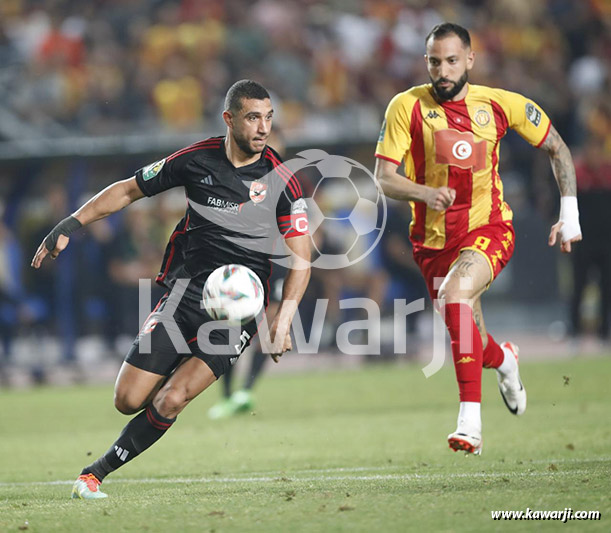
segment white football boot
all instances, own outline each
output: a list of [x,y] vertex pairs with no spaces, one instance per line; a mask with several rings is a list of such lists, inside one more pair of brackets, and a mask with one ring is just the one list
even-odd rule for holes
[[506,358],[506,361],[515,359],[515,367],[503,373],[497,369],[497,379],[500,392],[504,402],[510,412],[515,415],[521,415],[525,412],[527,404],[527,397],[525,389],[521,381],[519,373],[519,360],[518,362],[519,349],[516,345],[510,342],[504,342],[501,346]]
[[71,496],[74,499],[86,499],[86,500],[107,498],[107,495],[98,489],[101,483],[95,476],[96,475],[90,473],[85,475],[80,475],[74,483]]
[[457,428],[455,432],[448,435],[448,443],[450,448],[455,451],[463,451],[467,454],[480,455],[482,450],[481,411],[481,404],[478,402],[461,402],[457,422]]
[[448,443],[450,448],[454,451],[463,451],[467,454],[479,455],[482,453],[483,445],[481,430],[473,429],[469,429],[459,426],[455,432],[448,435]]

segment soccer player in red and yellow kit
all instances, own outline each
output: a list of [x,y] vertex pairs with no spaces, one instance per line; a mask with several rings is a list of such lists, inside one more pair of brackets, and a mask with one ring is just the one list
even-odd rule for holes
[[435,26],[426,39],[426,61],[431,83],[414,87],[395,96],[388,106],[376,150],[376,176],[386,196],[410,202],[413,216],[409,231],[415,258],[425,279],[431,296],[445,320],[451,338],[452,352],[460,394],[460,406],[456,431],[447,437],[451,449],[479,454],[482,446],[480,405],[482,367],[496,368],[500,392],[509,410],[518,416],[526,409],[526,393],[519,376],[516,345],[508,342],[499,345],[486,330],[481,309],[481,296],[509,260],[515,248],[511,209],[503,199],[503,188],[498,171],[500,141],[508,128],[514,129],[529,143],[548,152],[561,197],[560,219],[551,229],[549,246],[559,240],[562,252],[570,252],[572,243],[582,239],[577,206],[575,171],[568,148],[539,106],[521,95],[504,90],[468,84],[468,73],[475,62],[468,31],[457,24],[446,23]]

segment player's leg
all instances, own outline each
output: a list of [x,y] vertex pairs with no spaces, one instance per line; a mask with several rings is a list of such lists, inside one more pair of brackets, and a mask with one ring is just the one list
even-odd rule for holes
[[[216,377],[206,363],[192,356],[184,361],[155,393],[151,402],[127,424],[118,438],[104,455],[83,470],[80,477],[81,484],[94,483],[100,484],[106,476],[133,459],[149,448],[163,436],[176,420],[177,416],[189,402],[216,381]],[[79,492],[78,479],[74,497],[91,497],[88,491]],[[97,489],[93,493],[102,494]]]
[[[150,403],[168,377],[177,367],[187,354],[178,353],[165,327],[159,325],[155,319],[158,315],[150,315],[127,355],[116,380],[114,398],[116,409],[125,414],[134,414],[141,410],[124,428],[118,439],[111,446],[106,453],[84,468],[74,485],[72,494],[73,498],[92,499],[106,497],[98,488],[103,479],[111,472],[123,465],[127,460],[133,458],[136,449],[144,450],[161,437],[170,426],[170,422],[158,416]],[[148,336],[150,340],[150,350],[141,349],[141,343]]]
[[114,403],[117,410],[122,413],[128,415],[137,413],[146,405],[150,402],[166,378],[165,376],[136,367],[124,360],[115,383],[114,396]]
[[[251,358],[250,368],[247,372],[243,388],[232,393],[230,384],[234,369],[232,365],[228,366],[223,377],[224,383],[224,392],[222,400],[210,408],[208,412],[208,417],[212,419],[217,419],[229,417],[237,413],[250,412],[254,407],[254,399],[252,393],[252,388],[262,372],[266,362],[269,356],[261,351],[259,344],[258,342],[256,347],[253,351]],[[266,310],[266,314],[269,324],[279,309],[279,302],[282,296],[282,278],[278,278],[272,285],[272,290],[270,296],[270,302]]]
[[480,332],[474,318],[473,304],[485,290],[492,278],[491,270],[488,261],[484,255],[476,250],[463,250],[443,281],[438,293],[438,302],[446,323],[451,338],[452,354],[459,388],[460,406],[456,431],[448,437],[449,445],[455,450],[464,450],[471,453],[479,453],[481,449],[481,378],[483,359],[483,344]]
[[[242,412],[254,409],[254,400],[252,394],[252,390],[254,386],[261,374],[270,355],[263,352],[259,342],[252,353],[250,368],[247,373],[243,388],[232,395],[232,400],[238,411]],[[266,310],[266,314],[269,324],[279,309],[279,303],[281,299],[282,283],[276,282],[278,289],[274,291],[278,294],[272,295],[273,301],[270,302]]]
[[473,306],[473,316],[481,336],[484,348],[483,353],[483,368],[495,368],[500,392],[505,405],[513,415],[522,415],[526,408],[526,392],[520,379],[518,363],[519,348],[512,342],[503,342],[500,346],[486,329],[482,312],[481,297],[475,300]]
[[261,374],[266,362],[270,357],[266,354],[262,353],[262,352],[258,347],[254,352],[251,361],[251,365],[244,384],[243,390],[247,391],[251,391],[254,385],[258,378]]
[[231,416],[235,410],[232,401],[232,386],[234,369],[233,366],[229,366],[226,371],[221,380],[222,382],[222,397],[220,401],[215,404],[209,409],[207,414],[210,419],[215,420]]
[[156,394],[150,406],[161,418],[161,423],[173,423],[176,418],[193,399],[215,382],[217,378],[207,363],[196,357],[191,357],[182,363],[164,384]]

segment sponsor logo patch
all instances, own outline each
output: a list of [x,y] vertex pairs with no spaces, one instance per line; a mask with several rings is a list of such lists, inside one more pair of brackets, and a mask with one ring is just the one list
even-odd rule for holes
[[211,208],[225,213],[236,214],[240,212],[242,204],[210,196],[208,198],[207,205]]
[[306,199],[300,198],[291,204],[291,214],[294,215],[299,214],[303,214],[307,212],[307,204],[305,200]]
[[143,180],[147,181],[157,176],[163,167],[167,159],[163,159],[145,167],[144,167],[142,172]]
[[536,126],[539,126],[541,119],[542,114],[540,110],[536,108],[531,102],[526,104],[526,116],[529,121]]
[[386,119],[384,119],[383,124],[382,124],[378,139],[378,142],[383,142],[385,136],[386,126]]

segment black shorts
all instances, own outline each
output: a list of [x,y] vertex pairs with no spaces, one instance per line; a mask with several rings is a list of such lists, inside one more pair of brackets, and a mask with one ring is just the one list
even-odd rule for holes
[[162,297],[152,313],[148,317],[126,356],[125,361],[138,368],[160,375],[169,376],[184,358],[194,356],[204,361],[218,378],[225,373],[229,366],[234,365],[257,331],[257,324],[255,319],[244,325],[230,326],[222,322],[215,322],[205,310],[183,299],[176,304],[167,293]]

